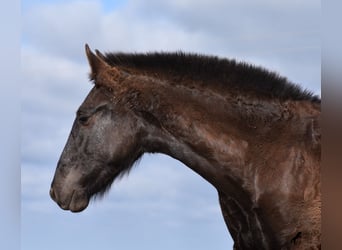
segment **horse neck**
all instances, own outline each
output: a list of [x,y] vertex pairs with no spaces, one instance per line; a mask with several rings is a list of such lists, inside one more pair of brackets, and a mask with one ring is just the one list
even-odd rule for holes
[[131,83],[140,83],[134,86],[130,85],[130,92],[136,92],[133,105],[137,113],[143,117],[147,122],[148,131],[145,143],[145,150],[148,152],[158,152],[166,154],[179,160],[202,176],[211,183],[215,185],[219,182],[218,170],[224,162],[237,166],[242,165],[247,143],[242,136],[236,115],[232,110],[233,104],[226,101],[224,97],[215,92],[186,87],[182,85],[172,86],[164,82],[141,77],[136,79],[131,79]]
[[137,112],[150,123],[148,136],[145,142],[146,152],[158,152],[167,154],[179,160],[201,175],[219,189],[220,183],[226,183],[226,176],[237,180],[246,179],[246,170],[244,166],[246,159],[246,153],[250,145],[255,144],[256,134],[262,135],[271,130],[272,124],[276,122],[278,130],[286,130],[288,124],[278,120],[289,120],[293,113],[294,107],[287,103],[283,104],[273,101],[262,101],[241,95],[225,95],[213,90],[188,87],[184,85],[172,86],[162,81],[152,80],[146,77],[135,79],[131,82],[140,82],[138,87],[130,86],[130,91],[138,89],[139,94],[135,94],[134,106]]
[[[190,90],[181,86],[173,87],[163,84],[157,85],[153,84],[145,88],[139,96],[140,98],[138,112],[148,123],[148,134],[144,143],[146,152],[154,152],[163,153],[179,160],[199,174],[204,178],[214,185],[217,183],[217,169],[212,166],[219,160],[215,159],[216,149],[214,146],[224,146],[223,139],[218,139],[219,135],[215,131],[221,130],[216,127],[225,125],[220,121],[218,113],[211,107],[209,107],[204,103],[199,102],[199,92],[195,90]],[[217,102],[216,97],[210,102]],[[208,96],[203,98],[210,98]]]

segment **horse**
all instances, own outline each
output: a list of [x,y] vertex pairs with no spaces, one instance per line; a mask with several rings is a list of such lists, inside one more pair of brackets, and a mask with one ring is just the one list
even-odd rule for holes
[[321,205],[320,164],[321,160],[320,97],[279,75],[259,66],[220,57],[180,52],[122,53],[102,53],[97,50],[93,52],[86,43],[85,50],[91,70],[89,76],[94,85],[77,112],[69,137],[60,157],[50,189],[50,197],[63,209],[78,213],[88,206],[89,200],[108,191],[113,182],[130,171],[135,162],[145,153],[160,153],[168,155],[182,162],[205,179],[216,188],[223,218],[234,241],[234,249],[245,250],[254,249],[321,249]]

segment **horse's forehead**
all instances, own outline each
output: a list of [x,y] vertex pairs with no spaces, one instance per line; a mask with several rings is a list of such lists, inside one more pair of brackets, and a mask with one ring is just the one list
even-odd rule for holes
[[109,98],[107,93],[107,96],[105,92],[102,88],[100,88],[94,86],[90,91],[82,104],[82,106],[95,105],[101,102],[105,101]]

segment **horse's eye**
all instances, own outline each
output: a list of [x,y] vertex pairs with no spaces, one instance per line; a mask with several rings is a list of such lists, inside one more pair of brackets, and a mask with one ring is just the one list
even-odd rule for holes
[[80,116],[78,119],[79,123],[83,125],[87,125],[90,117],[88,116]]

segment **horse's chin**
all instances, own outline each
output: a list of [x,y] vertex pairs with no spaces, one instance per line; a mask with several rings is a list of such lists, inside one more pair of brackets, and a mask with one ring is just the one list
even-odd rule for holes
[[89,198],[85,195],[76,195],[76,193],[74,193],[71,200],[69,205],[67,209],[65,210],[70,210],[70,211],[75,213],[80,212],[86,209],[89,203]]
[[89,199],[86,193],[81,191],[82,190],[75,190],[69,195],[65,195],[63,198],[63,195],[57,195],[53,189],[54,188],[51,188],[50,193],[51,198],[64,210],[69,210],[72,212],[80,212],[87,208],[87,207],[89,203]]

